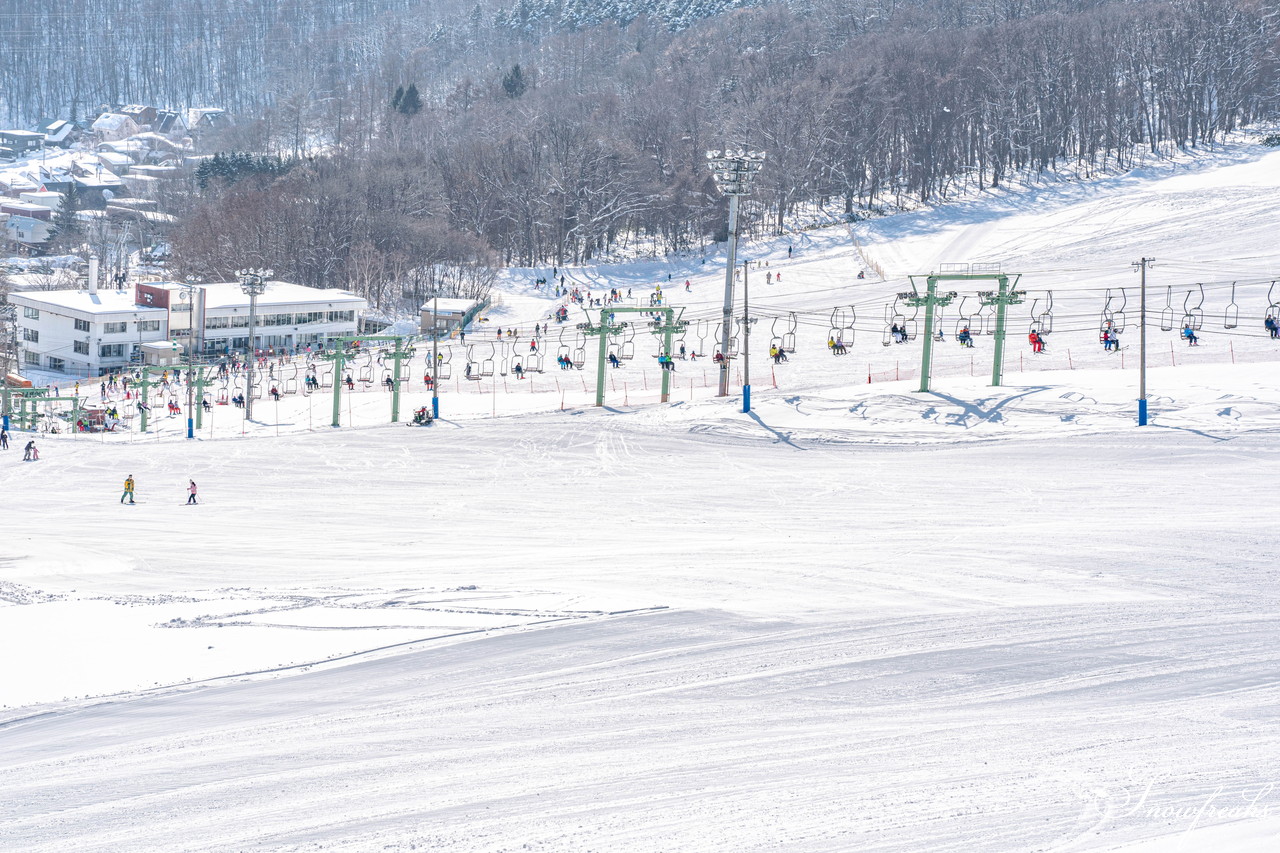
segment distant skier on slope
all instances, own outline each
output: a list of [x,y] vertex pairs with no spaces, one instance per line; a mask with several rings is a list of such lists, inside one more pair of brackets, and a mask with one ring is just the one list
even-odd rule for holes
[[119,503],[125,503],[126,496],[130,504],[135,503],[134,497],[135,487],[135,480],[130,474],[124,482],[124,490]]
[[197,487],[193,480],[189,480],[189,485],[187,489],[189,496],[187,502],[188,505],[198,504],[197,497]]

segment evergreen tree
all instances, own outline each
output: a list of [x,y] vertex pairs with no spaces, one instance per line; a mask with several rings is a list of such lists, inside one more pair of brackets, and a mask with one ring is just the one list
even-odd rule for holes
[[50,246],[70,247],[78,241],[82,234],[83,229],[76,215],[80,208],[79,202],[74,189],[68,189],[62,196],[60,205],[53,219],[53,224],[45,243]]
[[391,101],[391,108],[395,111],[400,111],[401,104],[405,95],[405,91],[403,86],[398,86]]
[[503,77],[502,84],[504,90],[509,97],[514,99],[522,96],[527,89],[527,84],[522,70],[519,64],[515,64],[510,71]]
[[397,109],[403,114],[409,116],[415,115],[421,111],[422,107],[422,102],[417,88],[415,83],[410,83],[400,100]]

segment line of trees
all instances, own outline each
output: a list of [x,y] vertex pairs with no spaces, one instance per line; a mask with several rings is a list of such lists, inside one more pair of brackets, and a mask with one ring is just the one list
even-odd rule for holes
[[[673,23],[613,3],[613,15],[565,17],[566,3],[523,7],[529,14],[458,12],[452,21],[396,16],[367,31],[366,53],[347,64],[341,85],[319,79],[314,63],[279,72],[275,99],[254,129],[256,146],[290,155],[313,151],[308,167],[269,181],[245,182],[201,200],[183,233],[206,244],[221,232],[229,251],[248,210],[260,209],[262,250],[309,254],[301,281],[332,284],[370,280],[426,257],[526,265],[577,262],[619,251],[686,251],[723,236],[724,204],[709,177],[703,151],[729,143],[764,149],[770,157],[744,215],[747,230],[778,230],[803,206],[842,215],[1000,185],[1012,175],[1072,169],[1082,174],[1126,166],[1136,150],[1209,144],[1240,125],[1275,116],[1279,97],[1277,8],[1272,0],[1174,0],[1155,2],[794,0]],[[264,253],[262,263],[281,269],[281,261]]]

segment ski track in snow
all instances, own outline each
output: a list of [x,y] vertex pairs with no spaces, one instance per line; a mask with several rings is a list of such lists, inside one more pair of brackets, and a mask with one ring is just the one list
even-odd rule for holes
[[[1143,253],[1167,257],[1171,279],[1224,252],[1235,266],[1280,268],[1270,229],[1279,205],[1280,155],[1238,145],[1190,164],[1157,163],[1124,177],[1005,190],[944,208],[858,224],[858,240],[895,276],[954,261],[1002,259],[1032,289],[1053,289],[1060,323],[1043,358],[1011,344],[1003,388],[990,387],[989,337],[973,352],[940,343],[932,392],[920,394],[910,370],[920,345],[879,346],[883,303],[901,284],[850,280],[858,258],[840,227],[758,247],[786,283],[751,284],[766,314],[858,303],[859,335],[847,359],[825,353],[826,317],[802,326],[789,364],[759,367],[753,414],[711,396],[702,362],[677,364],[674,404],[659,407],[647,352],[608,376],[606,409],[581,409],[592,370],[444,386],[444,420],[426,431],[386,425],[388,395],[361,390],[344,398],[342,430],[328,430],[327,398],[288,396],[242,438],[229,410],[216,409],[205,441],[179,442],[180,419],[158,419],[152,436],[43,437],[39,464],[0,453],[0,486],[10,498],[0,560],[0,851],[679,851],[1272,851],[1280,834],[1273,772],[1280,760],[1280,611],[1277,607],[1280,401],[1274,386],[1275,342],[1208,327],[1199,351],[1152,338],[1151,427],[1134,429],[1134,333],[1121,354],[1101,353],[1095,340],[1100,288],[1134,286],[1127,264]],[[563,270],[570,280],[644,288],[669,274],[690,319],[716,316],[723,271],[711,258]],[[492,323],[533,323],[554,304],[511,275]],[[117,510],[120,481],[136,477],[141,506]],[[1252,279],[1237,300],[1256,314],[1267,287]],[[203,506],[181,506],[187,477],[200,482]],[[411,383],[402,413],[426,399]],[[768,349],[768,318],[751,345]],[[557,328],[543,349],[554,365]]]

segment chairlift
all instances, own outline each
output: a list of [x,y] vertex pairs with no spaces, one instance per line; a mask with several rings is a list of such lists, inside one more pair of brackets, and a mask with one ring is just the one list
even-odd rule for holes
[[1236,281],[1233,281],[1232,288],[1231,300],[1224,312],[1224,329],[1232,329],[1238,327],[1239,314],[1239,310],[1235,300]]
[[782,337],[777,331],[778,322],[782,318],[776,317],[772,319],[770,329],[770,352],[779,351],[784,349],[782,345]]
[[1204,298],[1203,291],[1203,284],[1197,284],[1200,290],[1199,301],[1193,308],[1188,305],[1194,291],[1189,290],[1184,298],[1184,314],[1182,320],[1182,328],[1185,329],[1189,328],[1196,331],[1201,329],[1203,322],[1204,313],[1202,307]]
[[539,350],[528,354],[524,358],[524,368],[525,372],[543,372],[543,353]]
[[1052,291],[1046,291],[1044,297],[1046,305],[1043,311],[1036,313],[1036,307],[1040,298],[1033,300],[1031,325],[1029,331],[1040,335],[1052,333],[1052,312],[1053,300]]
[[564,341],[565,328],[562,326],[559,331],[558,345],[557,350],[557,360],[562,361],[570,355],[571,349]]
[[796,333],[798,326],[798,319],[795,312],[789,312],[788,323],[788,330],[782,334],[782,342],[780,347],[784,352],[791,353],[795,353],[796,339]]
[[913,306],[913,313],[909,318],[905,318],[900,327],[905,331],[907,341],[912,341],[916,339],[918,333],[919,321],[918,323],[919,306]]
[[1166,306],[1161,312],[1160,317],[1159,326],[1162,331],[1172,331],[1175,318],[1175,311],[1172,306],[1171,301],[1171,284],[1167,289]]
[[970,297],[966,295],[961,297],[961,304],[958,310],[958,317],[955,323],[954,332],[954,338],[958,340],[962,329],[968,329],[971,335],[981,331],[975,327],[972,316],[965,309],[965,304]]
[[857,318],[855,306],[850,306],[847,316],[847,323],[843,328],[843,335],[845,346],[851,346],[854,342],[855,338],[856,320]]
[[[1113,295],[1111,289],[1107,289],[1099,326],[1100,332],[1109,331],[1114,334],[1118,334],[1124,332],[1125,319],[1123,311],[1124,301],[1119,309],[1112,309]],[[1121,292],[1123,297],[1123,288]]]
[[440,351],[440,358],[439,362],[436,366],[436,372],[440,380],[446,380],[451,378],[452,374],[451,366],[452,354],[452,347],[447,347]]
[[635,335],[634,324],[630,323],[623,323],[624,329],[624,336],[621,344],[619,348],[619,358],[623,360],[633,360],[635,353],[635,346],[634,339]]
[[705,354],[706,350],[706,339],[711,326],[708,321],[704,319],[700,319],[695,322],[694,330],[694,334],[698,339],[698,347],[697,351],[699,355]]
[[489,377],[493,375],[495,362],[498,355],[496,342],[489,342],[490,352],[486,358],[482,360],[479,365],[479,375],[483,377]]

